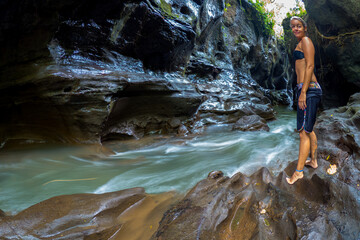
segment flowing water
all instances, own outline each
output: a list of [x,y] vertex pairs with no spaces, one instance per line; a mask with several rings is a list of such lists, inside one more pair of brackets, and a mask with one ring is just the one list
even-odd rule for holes
[[144,187],[147,193],[157,193],[175,190],[183,194],[201,180],[207,177],[208,173],[213,170],[222,170],[226,176],[231,176],[239,171],[249,175],[264,166],[268,168],[275,174],[283,170],[289,162],[297,159],[298,143],[298,136],[294,131],[296,113],[285,108],[277,108],[277,120],[268,123],[270,132],[259,131],[251,132],[231,131],[231,127],[226,125],[218,125],[209,127],[203,135],[188,139],[183,138],[150,137],[139,140],[106,143],[106,147],[113,153],[107,154],[99,151],[99,147],[93,146],[46,146],[27,148],[15,150],[1,150],[0,155],[0,209],[6,212],[16,213],[36,203],[57,195],[79,193],[101,193],[136,187]]

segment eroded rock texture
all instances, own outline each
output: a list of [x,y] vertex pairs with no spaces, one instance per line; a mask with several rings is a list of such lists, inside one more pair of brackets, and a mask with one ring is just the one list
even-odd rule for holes
[[339,174],[332,176],[327,175],[328,162],[321,159],[317,170],[305,169],[305,178],[300,180],[293,186],[287,183],[285,177],[291,175],[297,166],[295,161],[275,178],[265,167],[249,177],[239,172],[230,178],[219,175],[216,179],[211,177],[200,182],[188,193],[184,199],[166,212],[157,231],[150,239],[326,239],[358,239],[360,232],[360,228],[358,224],[360,217],[359,204],[358,200],[359,190],[344,182]]
[[180,75],[175,77],[146,73],[143,69],[170,70],[176,69],[187,63],[194,46],[195,34],[189,24],[166,18],[149,3],[137,1],[103,3],[97,1],[85,2],[45,3],[37,1],[22,1],[22,8],[9,1],[5,1],[1,9],[3,19],[1,46],[4,50],[2,55],[0,77],[1,104],[0,137],[2,144],[14,142],[61,142],[92,143],[114,138],[142,137],[146,134],[158,132],[167,133],[176,133],[183,122],[191,117],[202,102],[202,98],[193,85]]
[[359,116],[360,112],[360,94],[358,93],[351,96],[347,105],[336,109],[331,109],[324,112],[320,117],[316,126],[319,143],[319,152],[324,159],[328,159],[332,163],[340,167],[339,179],[359,190],[360,178],[360,164],[359,160],[360,140],[360,136],[359,132],[360,126]]
[[0,61],[0,101],[0,138],[1,144],[44,142],[69,142],[92,143],[117,138],[138,138],[147,134],[180,133],[184,135],[200,133],[208,124],[220,123],[235,123],[241,116],[257,114],[264,119],[274,118],[271,102],[288,104],[287,80],[282,70],[283,60],[274,40],[263,34],[261,23],[255,20],[256,10],[249,1],[232,1],[225,11],[224,1],[135,1],[84,1],[46,2],[34,0],[23,0],[17,3],[2,1],[1,8],[0,48],[2,53]]
[[157,228],[159,220],[170,204],[177,200],[177,196],[172,193],[161,194],[156,196],[146,194],[142,188],[134,188],[116,192],[97,195],[95,194],[83,194],[65,195],[52,198],[30,207],[14,216],[0,216],[0,237],[4,239],[10,239],[14,238],[25,239],[117,239],[149,239]]
[[[344,181],[342,177],[345,170],[343,166],[339,166],[339,172],[334,175],[326,174],[329,162],[321,158],[317,169],[305,168],[305,177],[293,185],[287,183],[285,177],[292,174],[296,167],[296,162],[292,162],[279,176],[274,176],[264,167],[249,177],[239,172],[230,178],[225,176],[219,171],[210,173],[207,179],[200,181],[181,201],[175,194],[147,195],[139,188],[97,195],[89,194],[81,194],[58,196],[35,205],[13,216],[2,214],[0,218],[0,230],[4,238],[13,238],[20,237],[48,239],[190,239],[351,239],[357,239],[360,233],[359,188],[354,185],[353,179]],[[356,159],[347,158],[348,163]]]

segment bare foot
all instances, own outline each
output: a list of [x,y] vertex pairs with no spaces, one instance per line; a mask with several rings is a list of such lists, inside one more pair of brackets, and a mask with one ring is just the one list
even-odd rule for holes
[[315,169],[318,167],[317,160],[316,159],[314,160],[309,160],[311,159],[305,161],[305,163],[306,166],[309,166]]
[[286,179],[289,185],[290,183],[291,185],[293,184],[298,180],[303,178],[303,172],[299,172],[295,171],[291,178],[287,177]]

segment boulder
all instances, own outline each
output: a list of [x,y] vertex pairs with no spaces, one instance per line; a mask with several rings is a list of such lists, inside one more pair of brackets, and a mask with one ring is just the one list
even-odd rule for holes
[[253,131],[262,130],[269,131],[270,129],[265,120],[259,116],[257,115],[247,115],[249,116],[244,116],[237,121],[233,127],[233,130],[249,131]]

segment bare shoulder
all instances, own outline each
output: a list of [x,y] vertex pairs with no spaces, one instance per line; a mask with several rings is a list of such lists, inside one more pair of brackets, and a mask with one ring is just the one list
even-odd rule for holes
[[312,41],[309,37],[306,36],[301,39],[302,46],[306,45],[310,45],[313,46],[313,42]]
[[314,46],[312,40],[308,37],[306,36],[302,38],[301,41],[301,45],[302,49],[310,48],[314,48]]

